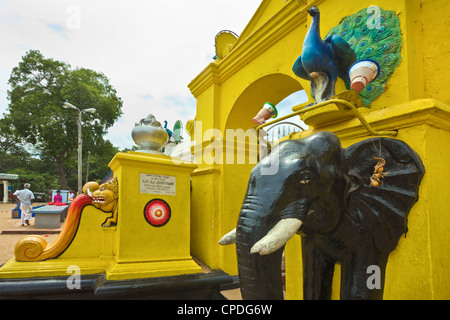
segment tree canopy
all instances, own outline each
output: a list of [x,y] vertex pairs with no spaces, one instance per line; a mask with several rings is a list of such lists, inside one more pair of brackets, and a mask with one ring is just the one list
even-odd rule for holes
[[[2,124],[6,137],[1,138],[12,148],[15,143],[32,144],[42,160],[54,165],[58,175],[60,188],[68,190],[72,175],[76,170],[77,139],[78,129],[77,122],[78,114],[76,110],[62,108],[65,101],[69,101],[81,110],[89,108],[96,108],[96,113],[82,113],[82,123],[83,159],[90,150],[92,161],[105,161],[105,157],[110,159],[118,150],[108,141],[103,138],[107,131],[122,114],[121,110],[123,102],[104,74],[86,68],[72,68],[68,63],[46,58],[37,50],[30,50],[25,54],[17,67],[13,68],[9,81],[10,89],[8,93],[9,104],[8,112],[2,120]],[[108,174],[107,162],[102,170],[91,165],[93,172],[100,176]]]

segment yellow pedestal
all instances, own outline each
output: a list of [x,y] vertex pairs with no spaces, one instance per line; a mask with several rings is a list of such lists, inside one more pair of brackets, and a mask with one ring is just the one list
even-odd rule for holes
[[[110,214],[90,206],[84,207],[75,237],[68,248],[57,258],[43,261],[27,262],[18,262],[13,258],[0,269],[0,278],[54,277],[71,275],[72,266],[76,266],[80,271],[80,276],[105,272],[107,280],[119,280],[156,277],[173,276],[184,274],[202,273],[201,267],[193,261],[190,252],[190,174],[197,167],[192,164],[183,164],[175,159],[161,155],[152,155],[135,152],[118,153],[109,164],[119,182],[118,226],[106,228],[101,225]],[[165,204],[170,210],[170,216],[161,223],[165,217],[162,212],[153,212],[153,221],[150,217],[148,208],[154,199],[159,204]]]
[[122,153],[117,154],[111,162],[110,166],[119,182],[119,213],[116,238],[114,242],[114,255],[116,263],[108,268],[107,277],[111,280],[174,275],[201,272],[201,268],[192,260],[190,253],[190,174],[197,167],[192,164],[181,164],[168,157],[135,152],[126,154]]

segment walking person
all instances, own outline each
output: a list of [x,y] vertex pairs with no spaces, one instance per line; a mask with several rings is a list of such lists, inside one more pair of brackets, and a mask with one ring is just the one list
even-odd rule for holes
[[13,195],[16,200],[20,202],[21,216],[21,226],[30,225],[30,221],[32,218],[32,202],[34,198],[34,193],[30,190],[30,186],[29,182],[24,184],[24,189],[20,190],[16,190]]

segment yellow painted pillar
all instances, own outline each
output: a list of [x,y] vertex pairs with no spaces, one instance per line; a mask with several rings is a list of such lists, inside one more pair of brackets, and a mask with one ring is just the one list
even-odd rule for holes
[[119,182],[119,214],[114,249],[115,264],[110,265],[106,272],[108,280],[113,280],[177,275],[201,272],[201,268],[193,261],[190,252],[190,175],[196,166],[192,164],[184,164],[164,155],[150,155],[143,153],[131,152],[127,154],[118,152],[111,162],[110,166]]

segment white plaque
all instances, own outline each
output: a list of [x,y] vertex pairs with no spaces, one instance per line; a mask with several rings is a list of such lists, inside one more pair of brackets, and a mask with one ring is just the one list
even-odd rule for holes
[[171,195],[175,196],[176,192],[176,177],[172,176],[149,174],[140,173],[140,193],[153,194],[167,195]]

